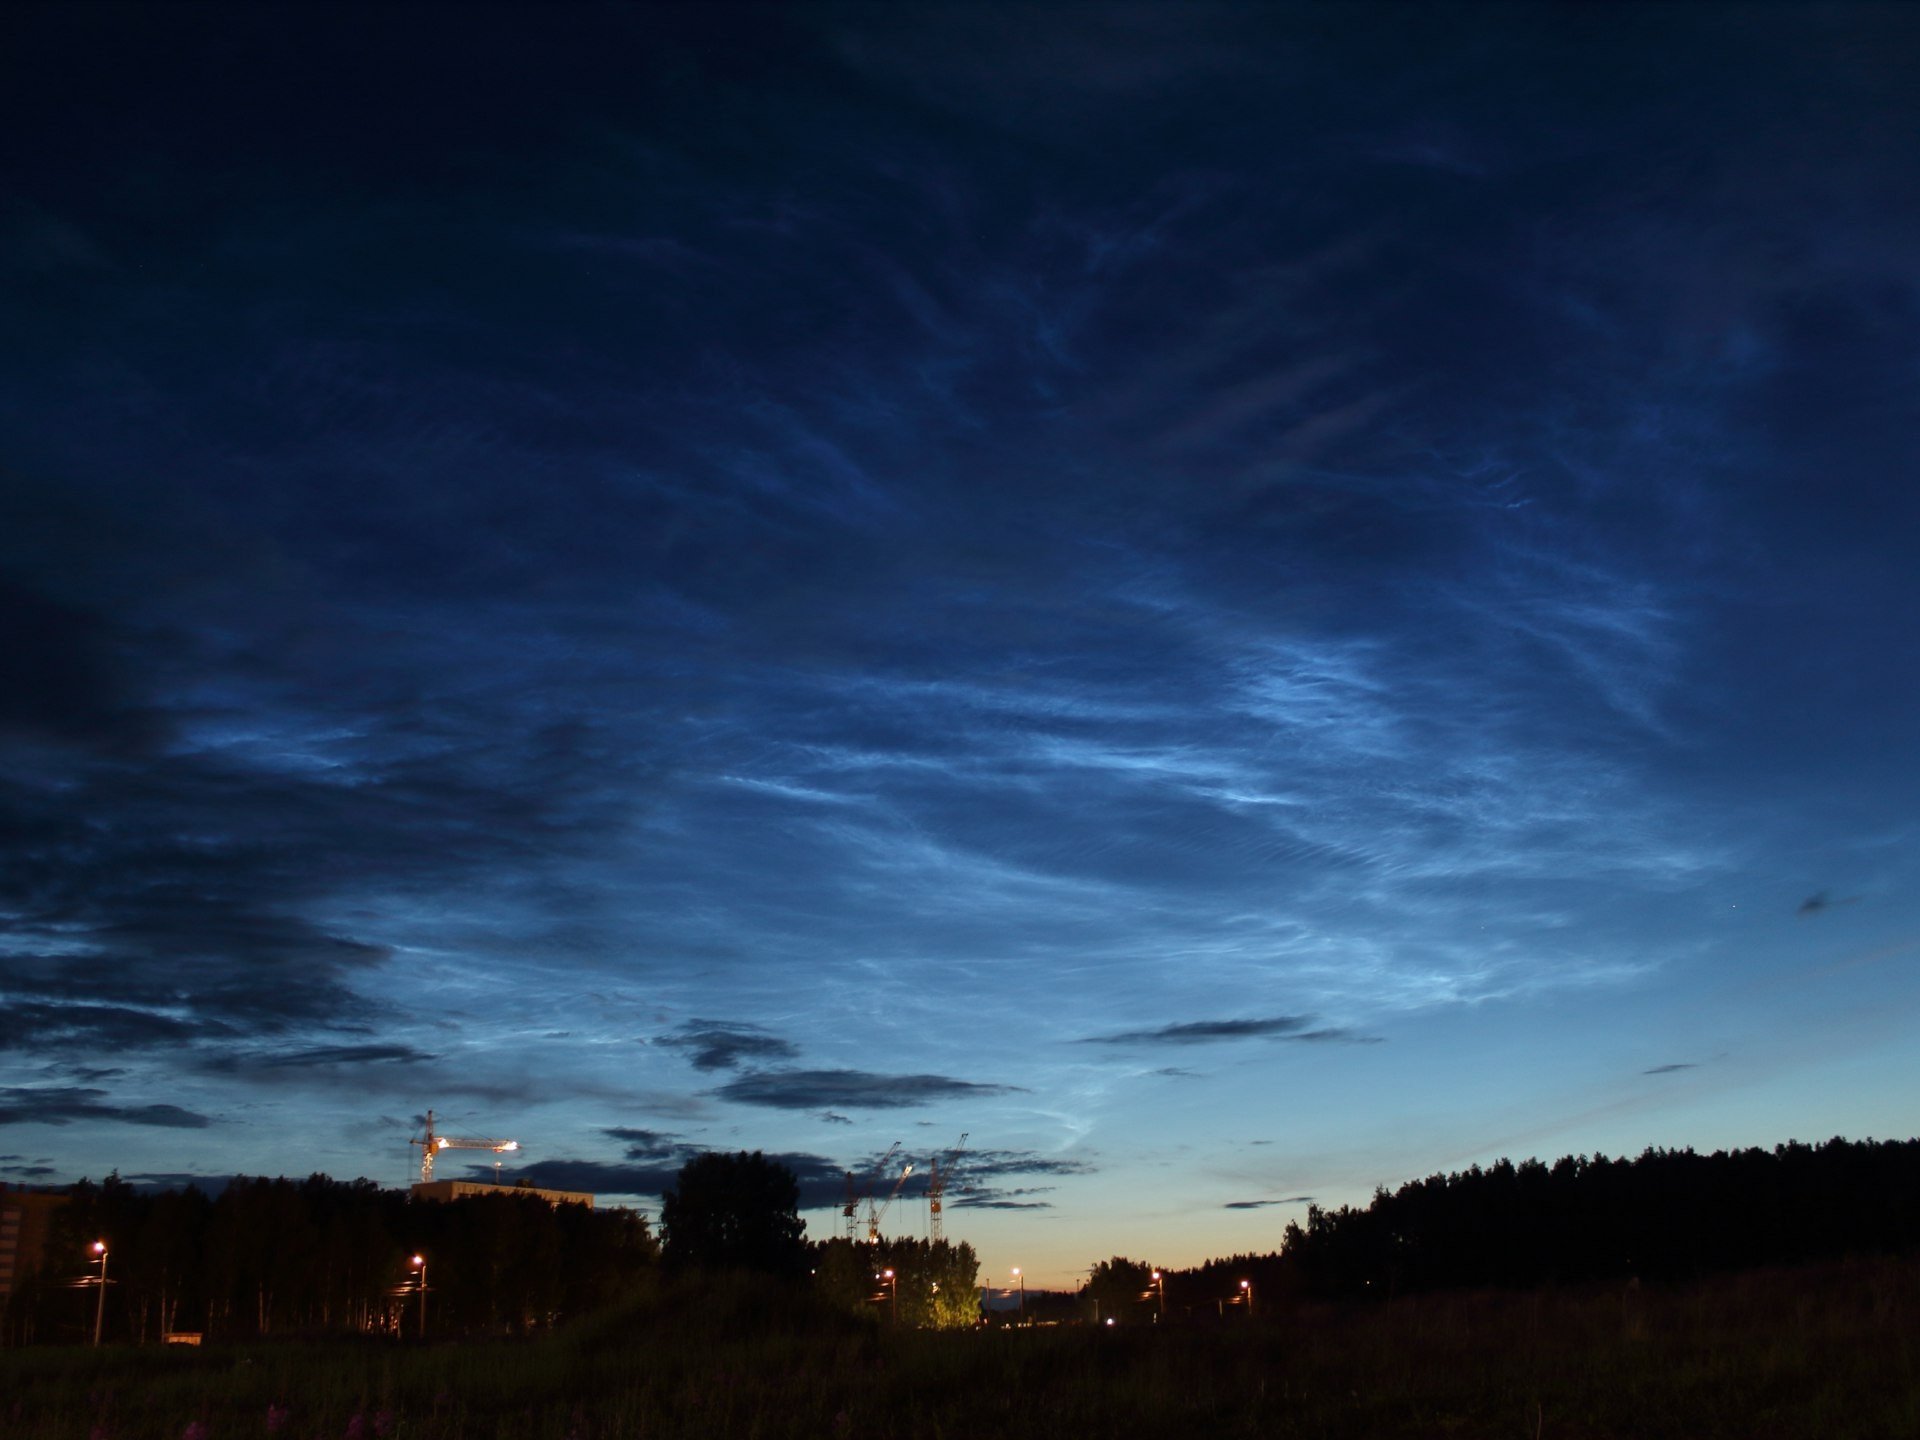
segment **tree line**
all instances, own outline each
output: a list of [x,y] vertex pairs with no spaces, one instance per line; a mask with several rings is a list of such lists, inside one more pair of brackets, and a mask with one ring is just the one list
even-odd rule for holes
[[[648,1271],[746,1271],[782,1279],[841,1308],[909,1327],[960,1328],[978,1319],[977,1256],[965,1242],[806,1240],[793,1172],[756,1152],[697,1156],[666,1195],[659,1242],[638,1212],[549,1203],[533,1193],[492,1192],[440,1203],[361,1180],[236,1178],[216,1197],[196,1189],[145,1193],[115,1178],[72,1186],[51,1217],[45,1264],[18,1282],[0,1322],[0,1341],[11,1344],[89,1339],[99,1297],[90,1245],[104,1240],[109,1260],[103,1339],[146,1342],[186,1330],[220,1340],[334,1332],[413,1332],[424,1300],[436,1336],[519,1333],[578,1316],[630,1294]],[[1639,1277],[1658,1280],[1920,1247],[1920,1142],[1835,1141],[1711,1153],[1651,1148],[1636,1158],[1579,1157],[1477,1166],[1379,1190],[1367,1206],[1309,1207],[1305,1225],[1289,1223],[1278,1252],[1217,1258],[1187,1269],[1160,1269],[1119,1255],[1095,1267],[1081,1294],[1084,1320],[1237,1320],[1297,1298],[1362,1299],[1457,1287],[1534,1287]],[[413,1256],[426,1261],[425,1294]]]
[[1298,1298],[1365,1299],[1453,1288],[1529,1288],[1627,1279],[1688,1280],[1718,1272],[1907,1251],[1920,1247],[1920,1141],[1836,1140],[1714,1152],[1651,1148],[1634,1158],[1567,1156],[1553,1162],[1504,1160],[1380,1189],[1366,1207],[1308,1208],[1306,1224],[1288,1223],[1279,1251],[1219,1258],[1151,1280],[1152,1266],[1118,1256],[1097,1266],[1082,1294],[1090,1315],[1097,1299],[1103,1316],[1125,1321],[1151,1319],[1163,1305],[1177,1319],[1234,1318],[1252,1307]]
[[1920,1243],[1920,1140],[1852,1142],[1839,1138],[1817,1145],[1802,1143],[1700,1154],[1690,1149],[1649,1149],[1636,1158],[1564,1157],[1552,1164],[1506,1161],[1411,1182],[1388,1194],[1383,1188],[1366,1208],[1310,1209],[1305,1227],[1290,1224],[1283,1248],[1308,1293],[1325,1296],[1385,1294],[1463,1286],[1523,1287],[1630,1277],[1676,1281],[1727,1270],[1904,1250]]
[[486,1193],[450,1203],[422,1200],[364,1179],[344,1183],[317,1173],[305,1180],[239,1177],[215,1197],[196,1188],[146,1193],[114,1177],[68,1187],[65,1203],[52,1211],[43,1264],[17,1283],[1,1322],[8,1344],[91,1339],[98,1297],[94,1241],[107,1243],[107,1284],[101,1324],[106,1342],[155,1342],[168,1332],[194,1332],[221,1340],[292,1334],[413,1329],[422,1295],[414,1255],[425,1260],[427,1309],[433,1334],[511,1333],[542,1327],[585,1312],[623,1292],[657,1257],[659,1248],[644,1217],[632,1211],[550,1203],[534,1194]]
[[[98,1313],[105,1343],[152,1343],[181,1331],[220,1341],[333,1333],[421,1334],[443,1337],[520,1333],[556,1324],[625,1298],[658,1266],[677,1275],[748,1271],[880,1322],[919,1328],[971,1326],[977,1316],[977,1259],[969,1244],[885,1238],[873,1246],[837,1238],[809,1244],[798,1208],[798,1182],[790,1169],[758,1153],[713,1153],[690,1160],[664,1198],[659,1241],[643,1216],[631,1210],[550,1203],[536,1194],[495,1191],[439,1202],[362,1180],[235,1178],[215,1197],[199,1189],[145,1192],[117,1178],[71,1185],[51,1214],[42,1265],[18,1282],[0,1319],[0,1344],[89,1341]],[[100,1305],[95,1241],[107,1245],[105,1304]]]

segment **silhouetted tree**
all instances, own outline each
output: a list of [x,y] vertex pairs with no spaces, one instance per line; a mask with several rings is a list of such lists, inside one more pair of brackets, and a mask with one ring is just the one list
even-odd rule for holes
[[411,1278],[405,1258],[417,1250],[432,1257],[432,1332],[443,1335],[524,1330],[580,1315],[627,1292],[660,1253],[645,1219],[633,1211],[550,1204],[533,1193],[487,1194],[448,1203],[422,1200],[360,1180],[344,1184],[316,1174],[305,1181],[239,1177],[214,1201],[196,1189],[146,1194],[117,1179],[73,1185],[52,1215],[42,1268],[17,1284],[0,1325],[6,1342],[85,1341],[91,1334],[94,1292],[73,1287],[93,1273],[90,1243],[104,1238],[113,1258],[103,1326],[108,1342],[157,1340],[167,1330],[193,1330],[216,1338],[385,1329],[409,1296],[395,1291]]
[[1157,1312],[1157,1296],[1152,1293],[1153,1266],[1118,1256],[1096,1264],[1081,1292],[1083,1298],[1094,1303],[1098,1319],[1130,1324],[1135,1320],[1150,1321]]
[[1697,1154],[1691,1150],[1649,1149],[1635,1159],[1569,1156],[1552,1163],[1500,1161],[1381,1190],[1365,1208],[1309,1206],[1306,1226],[1288,1225],[1284,1251],[1310,1294],[1383,1298],[1402,1292],[1469,1286],[1522,1287],[1638,1276],[1675,1281],[1735,1268],[1898,1250],[1920,1244],[1920,1141],[1854,1142],[1837,1139],[1817,1146],[1793,1142],[1774,1148]]
[[679,1171],[674,1188],[665,1194],[661,1220],[665,1258],[670,1265],[716,1269],[739,1268],[777,1274],[801,1274],[807,1268],[803,1223],[798,1214],[798,1180],[789,1168],[757,1151],[731,1154],[710,1151],[692,1159]]

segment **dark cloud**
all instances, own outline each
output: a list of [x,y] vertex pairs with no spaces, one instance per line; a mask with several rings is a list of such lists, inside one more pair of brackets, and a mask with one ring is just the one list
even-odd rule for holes
[[228,1037],[236,1033],[231,1026],[213,1019],[187,1020],[178,1016],[128,1006],[15,999],[7,1006],[8,1022],[0,1037],[0,1049],[51,1051],[71,1046],[123,1049]]
[[800,1054],[796,1046],[755,1025],[696,1019],[657,1039],[655,1043],[688,1052],[692,1066],[703,1071],[734,1069],[747,1062],[759,1063],[794,1059]]
[[22,1124],[33,1123],[63,1126],[78,1121],[111,1121],[165,1128],[206,1128],[213,1122],[207,1117],[171,1104],[120,1105],[108,1102],[105,1090],[89,1087],[0,1087],[0,1124]]
[[124,664],[112,653],[127,642],[104,617],[30,590],[0,574],[0,739],[28,737],[61,745],[99,744],[116,751],[147,745],[159,731],[154,715],[125,684]]
[[1812,917],[1842,905],[1858,903],[1861,897],[1856,895],[1835,899],[1828,892],[1822,891],[1810,896],[1799,905],[1796,913],[1802,917]]
[[[378,1008],[354,994],[348,978],[385,960],[386,948],[336,934],[303,918],[263,910],[260,900],[275,889],[258,852],[223,841],[197,842],[171,836],[147,842],[52,819],[43,826],[15,815],[17,825],[46,832],[8,846],[16,860],[0,874],[0,897],[26,916],[0,944],[0,986],[26,1021],[12,1036],[14,1045],[47,1050],[78,1041],[144,1047],[227,1041],[241,1035],[278,1035],[306,1027],[364,1021]],[[94,796],[105,812],[127,811],[123,822],[136,830],[146,822],[137,805]],[[5,832],[9,794],[0,775],[0,837]],[[194,828],[193,820],[153,817],[154,823]],[[67,948],[55,954],[43,942],[64,935]]]
[[1356,1038],[1349,1030],[1331,1028],[1313,1028],[1313,1017],[1285,1015],[1265,1018],[1184,1022],[1166,1025],[1155,1029],[1130,1031],[1101,1036],[1085,1037],[1080,1043],[1108,1045],[1198,1045],[1252,1038],[1270,1038],[1309,1042],[1350,1040]]
[[1021,1175],[1080,1175],[1094,1173],[1097,1168],[1090,1159],[1048,1155],[1030,1151],[988,1150],[963,1151],[953,1171],[960,1180],[965,1181]]
[[28,1179],[39,1179],[55,1174],[55,1167],[48,1164],[5,1164],[0,1167],[6,1173]]
[[1672,1062],[1645,1069],[1641,1073],[1647,1075],[1658,1075],[1674,1073],[1698,1068],[1697,1062]]
[[823,1111],[818,1118],[824,1123],[829,1123],[845,1125],[852,1125],[852,1121],[849,1117],[832,1111]]
[[996,1209],[1031,1209],[1050,1208],[1052,1202],[1031,1198],[1049,1193],[1054,1187],[1010,1187],[994,1183],[1011,1177],[1032,1176],[1073,1176],[1093,1173],[1096,1168],[1090,1160],[1072,1157],[1045,1155],[1029,1151],[983,1150],[963,1152],[949,1182],[950,1203],[959,1208]]
[[997,1196],[980,1196],[966,1195],[950,1202],[956,1208],[992,1210],[1035,1210],[1052,1208],[1051,1201],[1021,1200]]
[[626,1146],[625,1155],[630,1160],[658,1158],[683,1153],[697,1153],[697,1147],[689,1148],[682,1143],[677,1135],[643,1128],[621,1127],[607,1127],[602,1131],[611,1138],[624,1142]]
[[1278,1206],[1313,1203],[1315,1197],[1307,1195],[1280,1198],[1227,1202],[1222,1207],[1231,1210],[1250,1210]]
[[994,1096],[1014,1092],[1018,1087],[977,1083],[936,1075],[891,1075],[844,1069],[828,1070],[759,1071],[747,1073],[719,1088],[715,1094],[734,1103],[789,1110],[908,1108],[957,1098]]
[[[241,578],[258,555],[247,543],[219,547],[233,591],[251,597],[221,619],[218,606],[188,614],[142,597],[172,589],[165,542],[129,513],[100,528],[113,500],[60,502],[0,477],[0,611],[0,806],[0,907],[10,918],[0,942],[0,1001],[11,1014],[0,1047],[53,1051],[76,1045],[171,1049],[287,1035],[319,1045],[340,1029],[363,1032],[392,1012],[366,976],[392,956],[385,941],[356,931],[379,924],[337,902],[373,894],[406,899],[485,886],[499,870],[527,877],[590,845],[604,781],[633,772],[584,725],[507,697],[412,704],[433,665],[390,648],[363,666],[335,646],[358,623],[337,612],[315,629],[314,597]],[[60,582],[90,597],[83,608],[49,598],[40,551],[94,555]],[[233,520],[201,512],[199,522],[217,531]]]
[[[524,1177],[535,1185],[605,1194],[660,1197],[675,1184],[682,1165],[713,1147],[685,1146],[658,1160],[639,1159],[625,1163],[577,1159],[543,1160],[500,1172],[507,1183]],[[799,1184],[801,1210],[815,1210],[840,1205],[844,1192],[844,1169],[827,1157],[795,1152],[769,1153],[767,1157],[792,1169]],[[469,1166],[469,1179],[491,1181],[496,1177],[490,1164]]]
[[[615,1195],[657,1196],[670,1187],[677,1166],[667,1170],[649,1165],[574,1159],[547,1159],[498,1172],[498,1178],[506,1184],[523,1179],[539,1187]],[[471,1165],[466,1178],[475,1181],[494,1182],[497,1174],[492,1166]]]
[[257,1052],[240,1055],[223,1055],[206,1058],[201,1068],[213,1073],[233,1073],[254,1070],[292,1070],[331,1067],[357,1068],[371,1065],[412,1064],[436,1060],[439,1056],[402,1044],[368,1044],[313,1047],[289,1052]]

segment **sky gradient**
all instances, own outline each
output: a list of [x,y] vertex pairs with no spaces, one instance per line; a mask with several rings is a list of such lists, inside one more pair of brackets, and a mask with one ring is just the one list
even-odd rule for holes
[[917,1165],[971,1133],[946,1222],[985,1262],[1061,1286],[1116,1251],[1167,1265],[1276,1246],[1286,1220],[1414,1176],[1496,1157],[1913,1134],[1919,968],[1920,614],[1920,18],[1910,6],[577,6],[10,6],[0,24],[7,167],[0,232],[0,1179],[408,1173],[417,1117],[523,1143],[512,1173],[644,1205],[702,1148],[764,1148],[796,1166],[815,1236],[835,1231],[841,1172],[901,1141]]

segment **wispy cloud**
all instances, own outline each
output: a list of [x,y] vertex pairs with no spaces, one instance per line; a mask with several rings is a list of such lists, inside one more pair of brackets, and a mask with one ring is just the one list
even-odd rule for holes
[[1279,1198],[1226,1202],[1222,1208],[1230,1210],[1249,1210],[1279,1206],[1313,1203],[1315,1197],[1310,1195],[1299,1195]]
[[744,1063],[790,1060],[799,1056],[798,1048],[790,1042],[769,1033],[762,1027],[742,1023],[695,1019],[687,1022],[675,1030],[656,1039],[654,1043],[687,1052],[694,1068],[705,1071],[736,1069]]
[[89,1087],[0,1087],[0,1124],[40,1124],[58,1126],[87,1121],[111,1121],[141,1126],[183,1129],[205,1129],[213,1123],[208,1117],[169,1103],[123,1104],[110,1101],[105,1090]]
[[733,1103],[788,1110],[909,1108],[955,1099],[986,1097],[1011,1093],[1019,1087],[972,1082],[933,1074],[896,1075],[843,1069],[835,1070],[752,1071],[720,1087],[714,1094]]
[[1163,1045],[1180,1046],[1210,1044],[1253,1038],[1281,1039],[1303,1042],[1347,1041],[1357,1037],[1345,1029],[1315,1026],[1311,1016],[1284,1015],[1274,1017],[1181,1022],[1159,1027],[1084,1038],[1080,1043],[1107,1045]]

